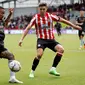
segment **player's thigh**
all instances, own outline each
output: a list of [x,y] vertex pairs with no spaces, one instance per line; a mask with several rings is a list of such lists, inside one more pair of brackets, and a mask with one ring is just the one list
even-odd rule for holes
[[45,48],[46,48],[45,44],[45,40],[41,39],[38,39],[37,42],[37,56],[42,56]]
[[55,52],[59,52],[61,48],[62,49],[63,48],[60,44],[60,43],[54,40],[50,40],[50,42],[48,42],[47,47],[51,49],[51,50]]

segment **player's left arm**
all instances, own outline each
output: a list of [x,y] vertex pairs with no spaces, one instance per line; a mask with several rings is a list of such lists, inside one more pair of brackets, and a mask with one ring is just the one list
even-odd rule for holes
[[14,8],[13,10],[13,8],[9,8],[9,14],[6,19],[5,22],[5,27],[9,26],[8,25],[8,21],[9,22],[11,17],[13,13]]
[[74,24],[67,20],[65,20],[65,19],[60,17],[60,20],[59,21],[64,23],[74,28],[74,29],[81,30],[83,29],[79,26]]

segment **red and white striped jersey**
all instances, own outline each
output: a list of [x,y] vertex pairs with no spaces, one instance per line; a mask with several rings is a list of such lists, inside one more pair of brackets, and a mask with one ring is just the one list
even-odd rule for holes
[[30,27],[31,26],[35,25],[37,38],[46,39],[54,39],[54,35],[53,30],[54,29],[53,26],[53,21],[59,21],[60,18],[58,16],[50,14],[46,12],[45,16],[43,17],[40,16],[40,14],[36,14],[32,19],[30,23]]

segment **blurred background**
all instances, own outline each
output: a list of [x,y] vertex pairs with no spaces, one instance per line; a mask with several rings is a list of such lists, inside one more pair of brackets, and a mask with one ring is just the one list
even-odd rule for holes
[[[5,34],[7,34],[5,40],[5,47],[7,48],[15,55],[16,59],[20,61],[22,66],[22,67],[21,71],[16,74],[17,78],[24,82],[22,85],[85,85],[85,48],[79,49],[80,45],[80,43],[78,35],[78,31],[67,25],[62,23],[58,24],[55,22],[54,21],[54,26],[55,38],[57,41],[61,43],[65,50],[62,60],[57,69],[58,72],[62,74],[61,75],[60,77],[55,77],[48,74],[49,70],[53,61],[53,59],[55,55],[56,54],[47,48],[49,50],[45,50],[45,52],[42,58],[38,68],[36,69],[35,78],[33,79],[31,79],[28,77],[30,72],[32,63],[34,58],[36,54],[36,41],[37,39],[35,33],[35,26],[31,27],[33,28],[28,32],[29,34],[24,40],[22,47],[19,47],[18,44],[19,39],[20,41],[21,35],[33,16],[37,13],[38,4],[41,2],[46,2],[48,5],[48,12],[54,14],[55,14],[58,16],[60,16],[70,21],[75,24],[75,21],[79,15],[79,12],[81,8],[85,8],[85,0],[0,0],[0,6],[4,7],[5,9],[5,16],[4,18],[5,20],[8,14],[8,9],[10,8],[14,8],[14,11],[13,16],[12,16],[7,28],[5,28]],[[1,60],[0,61],[0,81],[0,85],[12,85],[8,83],[9,78],[8,61],[3,59]],[[61,33],[61,37],[57,35],[56,26],[60,28]],[[84,39],[85,41],[85,36]],[[15,85],[17,84],[12,84]]]
[[[79,16],[79,11],[81,8],[85,8],[85,0],[0,0],[0,6],[4,7],[5,9],[5,17],[3,18],[6,18],[8,14],[8,8],[14,8],[14,13],[9,23],[7,28],[4,28],[7,30],[4,32],[8,33],[12,33],[8,31],[11,29],[13,30],[17,29],[20,30],[19,33],[22,33],[22,29],[23,31],[27,25],[30,21],[33,16],[34,15],[38,12],[37,9],[39,3],[42,2],[46,2],[48,5],[48,12],[53,13],[51,14],[55,14],[64,18],[71,21],[71,22],[75,23],[75,19]],[[72,29],[72,28],[68,26],[61,23],[62,27],[63,28],[68,29]],[[34,29],[31,30],[34,32]],[[66,33],[65,30],[64,33]],[[74,32],[77,33],[77,31]],[[72,33],[74,33],[73,31]],[[54,23],[55,25],[55,22]]]

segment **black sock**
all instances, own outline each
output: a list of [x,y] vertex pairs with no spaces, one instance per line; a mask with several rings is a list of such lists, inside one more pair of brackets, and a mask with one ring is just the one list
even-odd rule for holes
[[39,61],[36,57],[33,62],[32,69],[34,72],[36,68],[39,63]]
[[52,67],[56,67],[59,63],[61,59],[62,55],[57,54],[54,59]]

